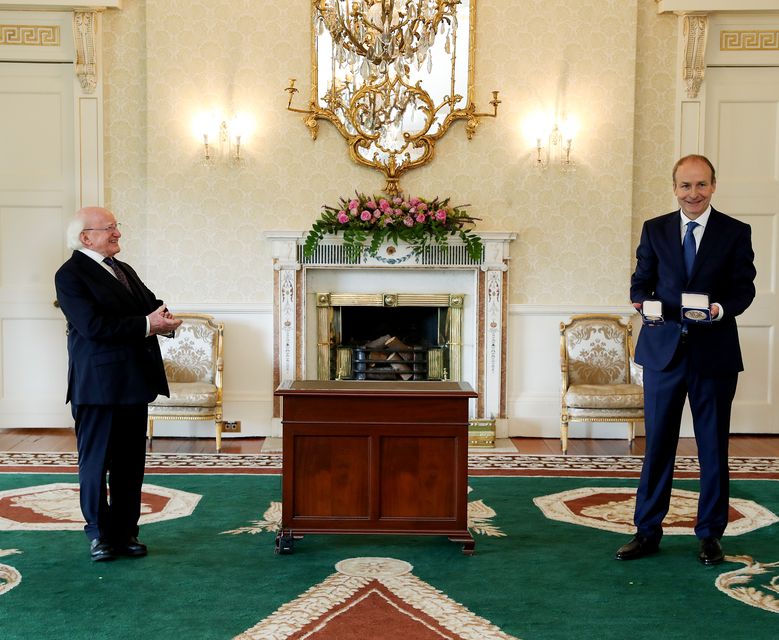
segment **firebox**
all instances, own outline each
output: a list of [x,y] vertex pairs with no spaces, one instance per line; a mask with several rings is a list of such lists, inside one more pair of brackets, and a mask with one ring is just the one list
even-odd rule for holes
[[460,380],[462,371],[462,331],[464,294],[374,293],[317,293],[317,375],[319,380],[340,379],[367,380]]

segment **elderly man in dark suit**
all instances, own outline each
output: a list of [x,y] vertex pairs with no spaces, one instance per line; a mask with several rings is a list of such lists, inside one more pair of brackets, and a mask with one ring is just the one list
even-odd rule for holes
[[137,539],[146,446],[147,405],[159,394],[170,394],[156,335],[172,332],[180,323],[144,284],[130,266],[113,258],[119,252],[120,228],[112,212],[102,207],[87,207],[78,211],[68,228],[68,246],[75,251],[56,273],[55,282],[58,303],[67,320],[69,364],[67,396],[75,422],[79,467],[80,502],[92,561],[106,561],[120,555],[138,557],[147,555],[147,547]]
[[[705,565],[718,564],[724,557],[720,541],[728,521],[729,485],[728,450],[731,408],[739,372],[743,370],[736,320],[750,305],[755,295],[755,271],[750,226],[712,208],[710,202],[716,188],[715,169],[709,160],[701,155],[683,156],[673,168],[673,188],[681,209],[645,222],[642,232],[630,292],[632,304],[640,311],[645,300],[661,300],[665,322],[642,327],[636,349],[636,361],[644,367],[646,452],[639,484],[634,520],[638,531],[632,540],[618,549],[616,559],[633,560],[658,551],[664,518],[669,508],[675,458],[685,397],[689,399],[700,466],[700,492],[695,532],[700,544],[698,558]],[[681,323],[681,293],[705,293],[709,295],[711,322]]]

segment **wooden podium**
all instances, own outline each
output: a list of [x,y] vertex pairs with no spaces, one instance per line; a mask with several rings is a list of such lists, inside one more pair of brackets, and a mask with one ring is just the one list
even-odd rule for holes
[[308,533],[443,535],[463,545],[463,554],[473,554],[476,544],[467,527],[468,400],[477,395],[466,382],[306,381],[283,382],[275,392],[283,398],[282,420],[283,434],[282,528],[276,538],[276,553],[291,553],[294,540]]

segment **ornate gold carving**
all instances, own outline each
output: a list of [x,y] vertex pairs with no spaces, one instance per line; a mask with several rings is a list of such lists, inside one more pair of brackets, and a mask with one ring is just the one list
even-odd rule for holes
[[0,45],[25,46],[60,46],[60,27],[57,25],[22,25],[0,24]]
[[[467,138],[472,139],[482,117],[496,117],[499,100],[497,91],[493,91],[492,112],[478,112],[473,101],[473,67],[475,32],[475,0],[452,2],[452,6],[459,5],[462,26],[458,32],[455,20],[451,40],[446,37],[446,48],[437,54],[435,68],[430,57],[426,75],[416,76],[410,65],[396,61],[374,65],[368,70],[368,57],[362,67],[358,63],[362,58],[351,50],[347,57],[335,47],[327,54],[325,46],[320,60],[317,24],[324,30],[327,19],[320,22],[319,13],[321,0],[312,0],[312,95],[307,108],[298,108],[291,106],[297,90],[294,77],[286,89],[289,95],[288,110],[302,114],[313,139],[318,138],[318,120],[329,120],[347,142],[350,156],[354,162],[380,170],[386,177],[385,193],[395,195],[400,192],[399,179],[406,171],[429,163],[434,156],[436,143],[456,120],[464,120]],[[332,69],[328,86],[319,91],[320,66]],[[467,55],[467,76],[462,65],[456,65],[458,53],[462,56]],[[444,76],[431,80],[434,68],[435,74]],[[330,39],[329,25],[324,43]],[[458,35],[462,45],[458,50]]]
[[76,73],[82,88],[87,93],[93,93],[97,86],[96,63],[95,35],[97,11],[75,11],[73,17],[73,30],[76,52]]
[[685,15],[683,32],[685,40],[683,78],[686,84],[688,98],[696,98],[705,75],[705,52],[708,22],[708,17],[704,15]]
[[720,51],[775,51],[779,50],[779,30],[724,30],[720,32]]

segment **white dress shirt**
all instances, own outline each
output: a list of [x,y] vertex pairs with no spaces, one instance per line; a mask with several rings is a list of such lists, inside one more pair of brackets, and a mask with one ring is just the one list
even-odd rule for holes
[[[711,206],[709,206],[704,213],[694,220],[699,225],[692,230],[696,245],[696,254],[699,247],[711,213]],[[680,209],[680,240],[682,244],[686,233],[688,223],[694,221],[687,217],[682,209]],[[716,303],[719,308],[719,314],[711,320],[716,321],[721,320],[724,316],[724,309],[721,304]]]

